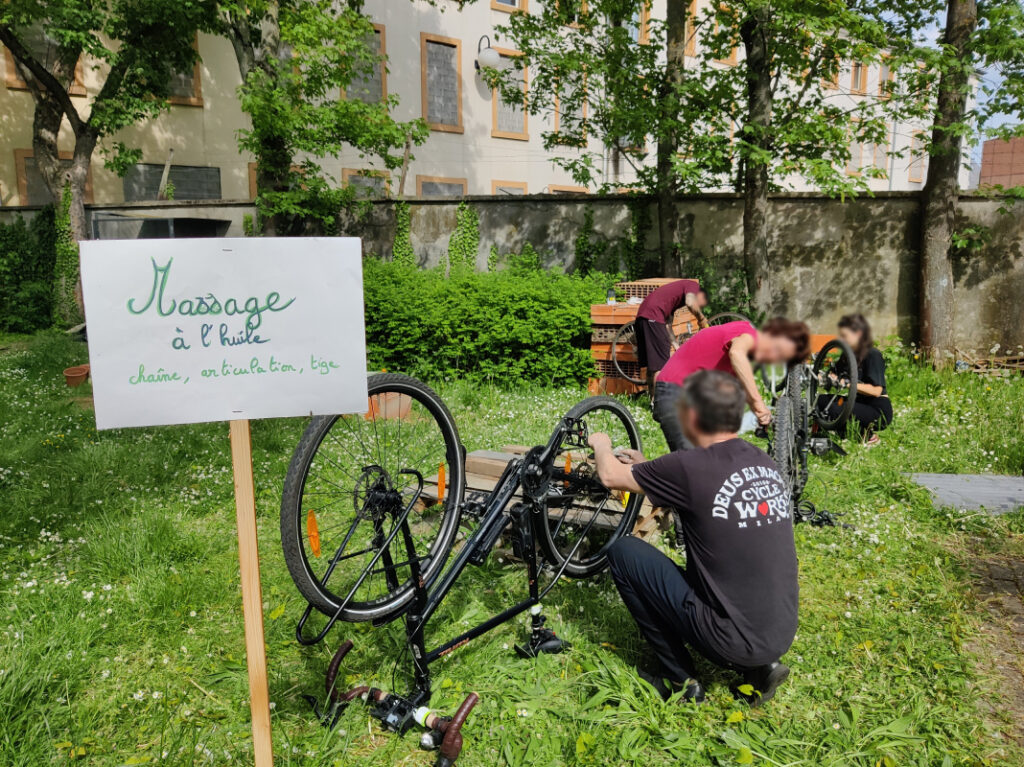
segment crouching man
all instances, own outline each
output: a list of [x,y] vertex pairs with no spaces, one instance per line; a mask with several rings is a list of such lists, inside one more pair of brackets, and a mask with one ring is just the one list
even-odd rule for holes
[[735,378],[719,371],[700,371],[687,378],[680,400],[680,421],[686,437],[697,449],[676,451],[647,462],[639,451],[614,452],[608,435],[597,433],[590,436],[601,482],[611,489],[645,493],[655,506],[677,508],[685,531],[686,563],[685,571],[650,544],[631,537],[620,539],[609,551],[611,573],[625,604],[657,656],[657,667],[639,672],[666,698],[679,691],[684,699],[700,704],[706,696],[691,655],[691,648],[717,666],[738,671],[741,679],[732,692],[754,706],[769,700],[790,672],[779,660],[791,645],[796,632],[798,597],[797,562],[787,488],[772,459],[758,448],[738,438],[745,402],[744,390]]

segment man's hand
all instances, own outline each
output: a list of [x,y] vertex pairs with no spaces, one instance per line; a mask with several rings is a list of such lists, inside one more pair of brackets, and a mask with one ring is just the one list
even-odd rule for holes
[[598,432],[590,435],[587,442],[594,449],[594,455],[599,481],[606,487],[612,490],[619,490],[633,492],[642,492],[632,475],[632,464],[638,458],[642,460],[643,456],[638,451],[625,449],[618,452],[630,459],[628,463],[613,452],[611,438],[605,433]]
[[633,449],[621,449],[614,452],[615,457],[619,460],[620,463],[628,465],[635,465],[643,462],[646,460],[641,451]]
[[772,420],[772,415],[770,409],[762,402],[755,403],[753,410],[759,424],[763,426],[766,426],[770,424]]

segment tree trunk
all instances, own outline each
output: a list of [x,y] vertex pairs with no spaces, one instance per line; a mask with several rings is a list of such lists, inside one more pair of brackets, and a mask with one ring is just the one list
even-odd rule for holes
[[747,117],[743,128],[744,140],[752,148],[743,161],[744,212],[743,219],[743,255],[748,289],[755,306],[764,312],[771,308],[770,266],[768,256],[768,207],[769,167],[763,157],[770,156],[773,97],[771,81],[771,64],[766,41],[768,8],[754,8],[739,28],[745,50],[747,77]]
[[[244,90],[249,77],[257,68],[268,78],[275,79],[281,65],[289,65],[282,59],[288,55],[281,43],[278,2],[269,2],[261,19],[227,17],[223,19],[226,34],[234,49]],[[269,130],[270,126],[263,126],[259,147],[256,151],[256,177],[257,195],[267,192],[283,192],[289,189],[293,157],[286,136]],[[279,214],[260,216],[257,226],[265,236],[287,235],[293,222]]]
[[687,3],[680,0],[668,2],[666,21],[666,63],[664,87],[661,97],[662,111],[662,123],[657,146],[657,199],[660,265],[662,276],[674,277],[681,276],[680,263],[677,247],[678,206],[676,201],[677,189],[674,161],[678,150],[678,132],[675,127],[679,112],[679,95],[685,74],[685,47],[689,22]]
[[959,204],[959,177],[962,147],[962,138],[958,129],[965,120],[973,63],[970,41],[977,27],[977,0],[948,0],[946,26],[943,42],[954,58],[944,67],[940,77],[927,178],[923,193],[920,312],[922,345],[938,366],[944,365],[954,349],[955,298],[950,250]]

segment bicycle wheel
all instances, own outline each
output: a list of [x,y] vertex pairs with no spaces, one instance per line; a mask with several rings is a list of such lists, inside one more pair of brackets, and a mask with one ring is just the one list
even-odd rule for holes
[[811,385],[813,396],[810,402],[814,419],[821,428],[828,430],[839,430],[846,424],[853,410],[857,395],[858,371],[857,361],[852,349],[840,339],[833,339],[824,346],[815,357],[812,370]]
[[[787,389],[778,399],[772,423],[773,429],[769,453],[777,465],[791,498],[791,509],[795,506],[799,480],[799,448],[797,442],[798,394],[794,397],[789,384],[787,384]],[[791,371],[789,383],[794,383],[793,371]]]
[[708,320],[709,326],[714,326],[737,321],[749,322],[749,318],[737,313],[726,312],[714,315]]
[[[611,350],[611,357],[614,368],[619,376],[635,384],[645,384],[645,378],[641,375],[642,369],[639,363],[639,351],[635,327],[635,323],[631,321],[620,327],[613,339]],[[631,356],[632,360],[620,358],[620,347]]]
[[429,483],[409,516],[424,581],[429,585],[442,569],[457,531],[465,482],[463,452],[454,420],[441,399],[429,387],[414,378],[397,374],[376,374],[368,378],[368,412],[364,415],[319,416],[312,419],[294,453],[286,475],[281,510],[281,533],[286,565],[301,594],[321,612],[333,616],[352,590],[356,589],[341,618],[347,621],[384,620],[397,616],[413,595],[408,555],[400,531],[388,546],[384,545],[399,515],[414,498],[418,484],[416,477],[402,470],[417,470]]
[[[708,319],[708,323],[709,327],[736,321],[750,321],[745,317],[737,313],[726,312],[714,315]],[[693,333],[685,333],[675,336],[677,343],[681,344],[700,331],[696,331]]]
[[554,460],[546,503],[546,512],[533,517],[534,532],[545,558],[558,570],[565,563],[565,573],[572,577],[582,578],[592,576],[607,566],[607,549],[620,537],[631,533],[643,497],[638,494],[607,490],[597,479],[596,467],[589,447],[585,447],[585,436],[597,432],[609,433],[614,448],[641,449],[641,440],[638,428],[628,409],[615,399],[601,396],[585,399],[569,410],[566,416],[584,425],[582,445],[574,435],[567,435],[558,449]]

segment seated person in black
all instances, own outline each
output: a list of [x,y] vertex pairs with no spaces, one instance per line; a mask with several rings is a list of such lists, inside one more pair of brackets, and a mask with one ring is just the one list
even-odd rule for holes
[[650,544],[632,537],[621,538],[609,550],[611,574],[627,607],[656,654],[661,667],[640,672],[665,697],[680,691],[684,700],[701,703],[706,696],[688,647],[718,666],[740,671],[741,684],[733,687],[733,694],[754,705],[769,700],[790,672],[778,659],[789,649],[796,633],[798,597],[797,566],[789,493],[775,463],[765,452],[738,437],[746,398],[739,381],[723,372],[704,370],[687,377],[681,397],[680,418],[684,433],[697,449],[675,451],[650,462],[633,450],[613,453],[609,437],[601,432],[590,436],[600,481],[609,488],[646,494],[655,506],[677,508],[685,530],[686,566],[684,570]]
[[[886,428],[893,420],[893,409],[887,393],[885,374],[886,362],[881,352],[875,347],[869,323],[862,314],[851,314],[842,317],[838,324],[838,334],[853,350],[858,362],[858,376],[857,394],[851,416],[867,439],[867,444],[874,445],[880,441],[877,432]],[[839,405],[829,402],[829,395],[820,395],[818,407],[827,408],[830,418],[835,419],[839,412]],[[840,422],[832,429],[845,432],[848,422]],[[843,377],[843,368],[837,366],[838,376]]]

